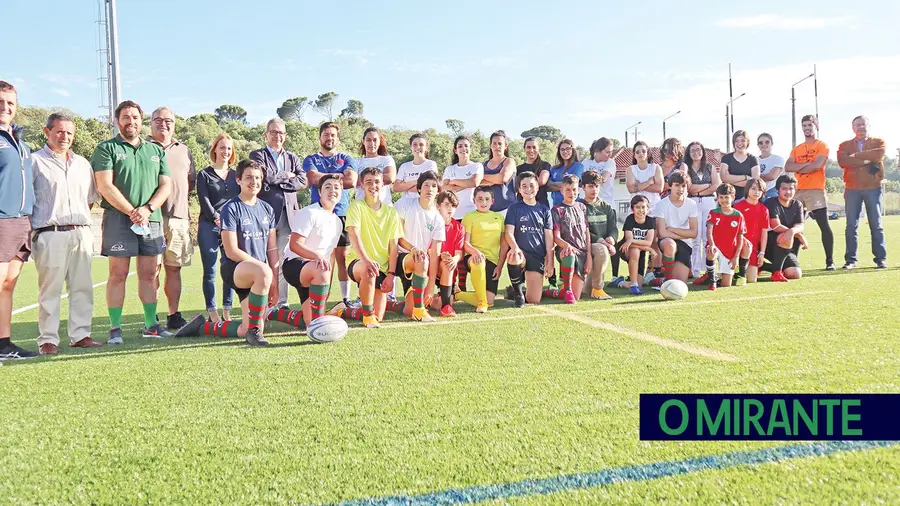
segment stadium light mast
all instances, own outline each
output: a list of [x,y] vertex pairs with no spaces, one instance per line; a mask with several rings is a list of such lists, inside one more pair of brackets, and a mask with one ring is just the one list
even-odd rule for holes
[[666,122],[670,119],[676,116],[682,112],[680,110],[664,119],[662,123],[663,135],[663,140],[664,142],[667,137],[666,136]]
[[631,128],[635,128],[635,143],[637,140],[637,126],[641,124],[642,122],[643,121],[639,121],[633,125],[630,126],[625,129],[625,148],[629,147],[629,141],[628,132]]
[[733,106],[734,102],[746,95],[746,91],[737,97],[733,98],[732,97],[726,105],[725,126],[726,124],[726,152],[731,152],[731,133],[734,129],[733,110]]
[[[796,125],[796,108],[795,87],[810,78],[815,78],[815,71],[807,76],[793,84],[791,87],[792,117],[792,146],[797,146]],[[818,120],[818,108],[816,104],[816,108],[817,122]],[[817,90],[815,95],[817,96]]]
[[[117,21],[116,0],[105,0],[107,11],[107,25],[109,46],[109,80],[111,100],[109,109],[113,110],[117,107],[120,101],[121,91],[121,85],[119,67]],[[111,118],[114,134],[118,134],[118,124],[115,118]]]

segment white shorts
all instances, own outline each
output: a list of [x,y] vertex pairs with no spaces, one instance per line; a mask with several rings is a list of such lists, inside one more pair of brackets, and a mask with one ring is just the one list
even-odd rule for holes
[[732,275],[735,273],[734,269],[730,267],[729,259],[723,255],[721,251],[717,251],[718,274],[723,275]]

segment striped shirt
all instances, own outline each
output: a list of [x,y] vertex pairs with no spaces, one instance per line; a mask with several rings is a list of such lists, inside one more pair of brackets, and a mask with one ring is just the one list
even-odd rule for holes
[[31,218],[32,228],[37,229],[49,226],[84,225],[92,225],[90,205],[99,200],[100,196],[96,189],[93,171],[90,164],[85,158],[70,151],[66,157],[58,155],[45,145],[42,149],[32,154],[32,163],[35,194],[40,197],[36,200]]

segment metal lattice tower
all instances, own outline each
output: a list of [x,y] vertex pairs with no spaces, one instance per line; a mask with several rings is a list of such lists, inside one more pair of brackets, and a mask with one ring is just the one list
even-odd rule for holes
[[117,128],[114,113],[115,108],[119,102],[120,92],[120,85],[118,59],[117,26],[115,0],[97,0],[97,23],[98,46],[97,52],[98,74],[98,95],[99,107],[105,110],[104,118],[110,127],[111,136],[117,134]]

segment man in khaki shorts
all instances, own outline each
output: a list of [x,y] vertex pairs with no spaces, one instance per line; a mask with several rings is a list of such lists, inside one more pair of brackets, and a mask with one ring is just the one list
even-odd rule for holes
[[93,235],[91,229],[91,207],[100,198],[94,183],[92,167],[86,159],[70,150],[75,137],[75,122],[71,116],[61,113],[54,113],[49,116],[44,131],[48,142],[42,149],[32,154],[35,193],[41,197],[36,200],[31,218],[33,231],[32,240],[33,254],[38,274],[39,331],[38,344],[41,355],[57,355],[60,342],[59,329],[62,289],[67,284],[69,300],[68,340],[70,348],[92,348],[104,345],[91,339],[94,288],[91,273],[93,246]]
[[166,273],[164,290],[167,297],[168,305],[167,330],[174,332],[187,324],[179,310],[182,289],[181,268],[190,265],[194,247],[190,231],[189,194],[194,191],[196,179],[196,171],[191,151],[185,144],[179,142],[173,138],[175,131],[175,114],[167,107],[163,106],[156,109],[151,116],[151,137],[147,139],[164,149],[172,183],[172,190],[166,202],[162,207],[164,236],[167,245],[162,261]]
[[797,180],[797,190],[794,198],[802,203],[804,208],[816,222],[822,234],[822,240],[826,258],[826,270],[831,271],[835,270],[835,265],[833,259],[834,238],[827,215],[827,202],[825,190],[825,168],[829,154],[829,149],[826,144],[817,138],[818,123],[815,115],[804,115],[801,121],[801,125],[805,138],[804,142],[793,148],[784,168],[787,173],[795,173]]

